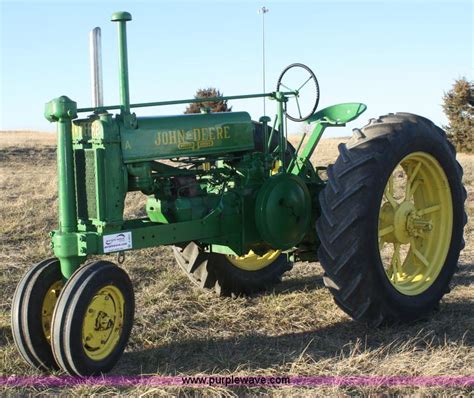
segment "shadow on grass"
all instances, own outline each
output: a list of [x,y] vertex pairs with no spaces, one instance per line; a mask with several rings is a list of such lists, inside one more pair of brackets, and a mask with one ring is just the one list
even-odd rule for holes
[[13,338],[10,326],[0,326],[0,347],[4,346],[12,342],[13,340]]
[[[389,326],[377,329],[370,329],[349,319],[341,322],[309,331],[275,336],[269,336],[261,334],[251,334],[222,338],[209,338],[182,340],[161,346],[143,350],[125,353],[114,372],[120,374],[137,374],[148,373],[171,374],[182,373],[186,374],[220,372],[241,367],[245,369],[270,369],[295,361],[303,352],[316,360],[335,357],[342,352],[349,352],[353,344],[359,339],[366,350],[375,350],[394,344],[405,342],[416,336],[421,337],[415,344],[420,345],[420,349],[434,348],[443,346],[448,342],[473,346],[474,342],[472,336],[467,333],[470,329],[469,320],[474,318],[474,309],[470,301],[455,298],[450,301],[449,296],[440,304],[440,311],[434,314],[428,319],[409,324]],[[321,274],[298,278],[291,278],[274,287],[275,294],[284,294],[296,291],[320,289],[324,287]],[[453,286],[468,286],[474,283],[474,264],[461,264],[460,270],[453,279]]]
[[452,287],[461,286],[470,286],[474,285],[474,263],[465,263],[459,262],[459,269],[454,276],[451,285]]
[[273,291],[277,294],[282,294],[294,292],[309,291],[317,290],[325,287],[324,286],[322,275],[312,275],[308,276],[283,280],[283,282],[275,285]]
[[[214,339],[197,339],[175,342],[159,347],[126,353],[112,373],[136,375],[146,373],[171,374],[181,373],[187,374],[231,371],[240,367],[250,371],[258,369],[270,369],[296,361],[303,353],[315,360],[333,358],[342,352],[348,354],[356,341],[361,342],[363,348],[370,351],[391,345],[403,343],[416,336],[420,337],[415,343],[421,350],[444,346],[448,342],[462,343],[473,346],[473,338],[465,333],[469,330],[468,320],[474,316],[471,302],[454,302],[441,304],[441,311],[433,315],[432,319],[405,325],[399,325],[374,329],[369,329],[363,325],[350,320],[344,321],[312,331],[274,336],[256,334]],[[461,317],[466,321],[458,323]]]

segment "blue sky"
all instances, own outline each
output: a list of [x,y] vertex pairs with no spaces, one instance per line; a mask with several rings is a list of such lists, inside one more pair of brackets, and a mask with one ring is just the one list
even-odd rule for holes
[[[443,93],[449,89],[456,78],[463,76],[473,79],[473,7],[471,1],[250,1],[232,2],[132,1],[128,2],[106,1],[12,1],[0,0],[1,32],[0,130],[27,129],[53,131],[54,127],[43,118],[44,103],[62,94],[67,95],[83,107],[90,106],[90,84],[88,52],[88,32],[95,26],[102,26],[104,88],[106,104],[118,104],[118,83],[116,27],[109,20],[113,11],[126,10],[132,13],[133,19],[128,25],[131,103],[138,102],[190,98],[199,87],[215,86],[228,95],[261,92],[261,17],[256,11],[262,4],[271,10],[266,16],[267,91],[273,91],[280,72],[288,63],[303,62],[315,71],[321,87],[320,108],[336,103],[354,101],[367,103],[369,109],[352,127],[363,125],[368,118],[389,112],[406,111],[426,116],[439,125],[446,123],[441,107]],[[262,113],[262,102],[258,100],[233,101],[234,110],[247,110],[256,120]],[[137,110],[138,115],[182,113],[183,106]],[[273,104],[266,103],[271,117],[273,113]],[[292,124],[289,130],[296,132],[301,127]]]

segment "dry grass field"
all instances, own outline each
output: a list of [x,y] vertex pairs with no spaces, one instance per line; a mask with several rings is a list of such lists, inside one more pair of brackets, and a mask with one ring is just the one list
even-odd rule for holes
[[[171,249],[163,247],[128,253],[124,265],[134,283],[137,306],[135,323],[127,350],[111,374],[118,375],[194,375],[198,374],[241,375],[363,375],[418,376],[474,375],[473,323],[474,317],[474,155],[460,154],[458,158],[464,168],[464,182],[468,191],[467,211],[470,218],[465,230],[466,247],[460,257],[460,269],[454,278],[452,291],[443,298],[439,311],[431,319],[407,325],[370,329],[353,321],[335,305],[329,292],[322,284],[322,269],[318,263],[297,263],[273,292],[248,298],[220,298],[192,286],[175,264]],[[10,306],[16,284],[30,265],[51,255],[48,232],[56,227],[56,184],[54,134],[26,132],[2,132],[0,140],[0,376],[41,374],[25,364],[15,349],[10,328]],[[450,396],[470,393],[466,388],[416,387],[366,387],[270,388],[151,388],[141,387],[123,388],[78,386],[65,389],[24,389],[0,387],[0,394],[23,396],[27,393],[37,396],[58,393],[70,395],[93,394],[110,396],[127,395],[235,396],[265,394],[278,397],[351,394],[365,396],[375,396],[381,393],[422,395],[443,394]],[[340,139],[323,139],[314,157],[315,164],[324,165],[335,160]],[[143,202],[137,193],[127,198],[127,214],[136,216],[144,214]]]

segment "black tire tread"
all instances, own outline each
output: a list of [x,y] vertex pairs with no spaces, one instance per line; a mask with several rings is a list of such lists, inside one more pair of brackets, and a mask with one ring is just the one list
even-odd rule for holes
[[[326,187],[320,194],[321,214],[316,224],[317,232],[321,242],[318,252],[319,259],[325,271],[324,282],[333,295],[336,303],[347,313],[355,319],[373,326],[388,322],[407,321],[415,318],[414,314],[402,314],[388,305],[376,292],[375,280],[367,271],[369,266],[364,265],[364,251],[368,251],[367,236],[362,236],[362,227],[369,211],[365,203],[373,192],[374,176],[383,167],[385,158],[395,145],[406,139],[402,136],[406,127],[416,125],[421,130],[430,132],[434,140],[440,145],[445,145],[446,153],[450,154],[455,165],[456,175],[455,180],[461,184],[463,172],[461,166],[455,159],[455,150],[446,137],[446,133],[426,118],[407,113],[397,113],[382,116],[370,120],[368,124],[355,132],[348,143],[339,145],[339,157],[335,164],[328,167],[328,182]],[[461,233],[467,221],[467,215],[463,209]],[[466,199],[466,189],[462,187],[462,205]],[[461,236],[460,248],[464,248],[464,241]],[[450,290],[448,285],[445,291]]]
[[[53,314],[52,329],[52,351],[57,363],[63,370],[72,375],[83,376],[95,375],[107,372],[113,367],[120,357],[130,334],[133,322],[134,302],[133,290],[131,282],[125,271],[111,262],[98,260],[87,264],[78,268],[68,280],[66,284],[62,290]],[[115,356],[113,360],[106,359],[103,364],[93,368],[85,369],[83,364],[77,361],[77,353],[71,350],[70,338],[77,332],[73,327],[73,316],[81,298],[81,294],[99,275],[99,273],[107,272],[108,269],[118,272],[124,277],[131,292],[128,296],[128,303],[131,314],[131,321],[125,329],[124,333],[121,337],[122,342],[117,352],[113,352],[109,357]]]
[[245,271],[238,268],[231,264],[224,255],[213,253],[207,253],[201,250],[196,243],[191,242],[183,248],[177,247],[173,247],[175,257],[178,264],[186,274],[193,284],[201,288],[210,289],[214,291],[218,296],[226,296],[233,297],[245,295],[249,295],[270,289],[276,284],[281,282],[283,273],[289,271],[292,267],[292,263],[287,260],[286,255],[282,254],[271,264],[262,270],[256,271]]
[[15,344],[24,360],[37,369],[44,370],[57,369],[58,367],[53,355],[49,344],[42,334],[43,330],[37,330],[36,326],[30,324],[29,319],[36,314],[30,314],[31,309],[30,306],[34,300],[37,304],[38,299],[33,292],[42,284],[45,273],[52,271],[54,272],[53,267],[57,267],[57,276],[59,281],[61,277],[58,260],[55,258],[49,258],[38,263],[31,267],[23,277],[17,286],[12,300],[11,319],[12,333]]

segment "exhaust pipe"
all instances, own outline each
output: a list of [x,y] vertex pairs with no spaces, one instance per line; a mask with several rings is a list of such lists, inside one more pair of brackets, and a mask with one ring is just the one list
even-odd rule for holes
[[92,105],[94,108],[103,107],[103,88],[102,71],[101,48],[101,31],[100,27],[95,27],[90,33],[90,62],[91,78],[92,100]]

